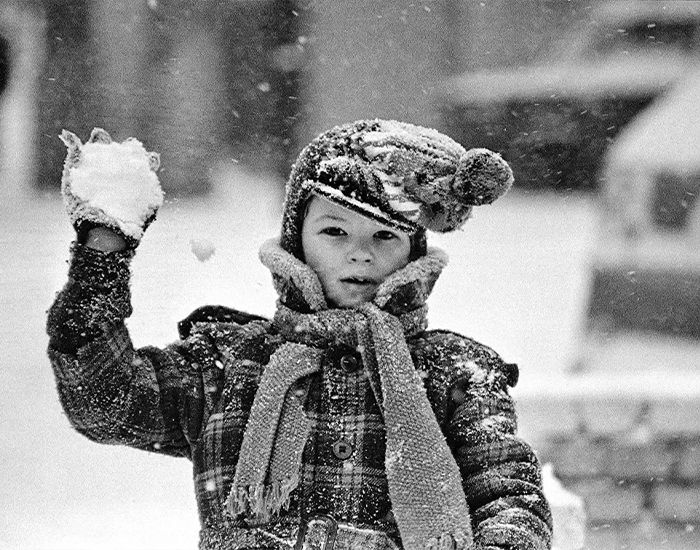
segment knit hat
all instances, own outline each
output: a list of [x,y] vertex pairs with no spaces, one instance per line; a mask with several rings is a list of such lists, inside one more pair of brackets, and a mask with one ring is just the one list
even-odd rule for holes
[[375,119],[358,121],[336,127],[320,135],[301,151],[292,169],[286,188],[281,244],[284,249],[302,260],[301,232],[307,200],[313,193],[393,228],[413,234],[413,244],[425,251],[425,230],[445,233],[460,228],[470,216],[473,207],[491,203],[506,192],[513,183],[513,175],[509,166],[497,153],[481,148],[467,150],[455,141],[435,130],[395,121]]

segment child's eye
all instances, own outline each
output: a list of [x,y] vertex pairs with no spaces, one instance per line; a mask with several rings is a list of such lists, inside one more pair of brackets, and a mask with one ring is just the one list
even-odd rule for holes
[[391,232],[392,231],[388,231],[382,230],[384,231],[379,231],[375,234],[375,238],[386,241],[387,241],[399,238],[396,234]]
[[320,233],[325,234],[331,236],[343,236],[348,234],[342,229],[343,228],[333,226],[323,228],[320,232]]

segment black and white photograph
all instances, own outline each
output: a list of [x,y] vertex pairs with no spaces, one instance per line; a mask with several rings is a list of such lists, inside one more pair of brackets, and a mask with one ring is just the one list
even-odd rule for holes
[[700,0],[0,0],[0,290],[0,427],[5,442],[0,448],[0,550],[692,550],[700,544]]

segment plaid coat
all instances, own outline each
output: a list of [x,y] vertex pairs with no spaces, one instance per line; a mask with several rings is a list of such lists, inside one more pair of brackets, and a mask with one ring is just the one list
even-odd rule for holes
[[[384,533],[400,549],[402,543],[392,515],[384,467],[385,434],[380,411],[363,370],[359,353],[339,345],[325,348],[322,369],[293,389],[305,398],[305,411],[313,428],[304,451],[300,483],[293,493],[289,508],[270,524],[254,527],[227,512],[224,505],[231,486],[248,417],[263,369],[270,357],[286,340],[273,322],[222,308],[201,308],[180,324],[181,340],[165,348],[147,347],[135,350],[123,321],[131,314],[129,286],[131,251],[105,254],[77,244],[73,246],[68,282],[50,309],[48,318],[49,350],[61,402],[74,428],[96,442],[127,445],[150,451],[189,458],[194,463],[194,481],[201,524],[200,547],[209,549],[260,548],[292,548],[301,518],[328,514],[337,520]],[[454,332],[431,330],[410,337],[407,342],[414,363],[423,378],[429,401],[460,470],[471,516],[476,548],[485,549],[549,549],[551,534],[551,515],[542,491],[539,464],[531,448],[516,435],[516,416],[508,388],[517,382],[517,366],[504,362],[493,350]],[[406,292],[398,302],[410,308],[416,293]]]

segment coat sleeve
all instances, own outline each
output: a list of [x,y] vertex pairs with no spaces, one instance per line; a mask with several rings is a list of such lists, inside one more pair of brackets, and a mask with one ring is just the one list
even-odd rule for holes
[[207,407],[211,405],[221,387],[222,370],[217,367],[217,350],[206,334],[196,332],[188,338],[164,349],[149,347],[135,350],[124,321],[131,313],[129,282],[132,252],[103,253],[74,243],[71,254],[68,282],[58,294],[48,313],[47,330],[49,337],[48,355],[54,370],[60,401],[73,427],[92,440],[108,444],[121,444],[177,456],[190,456],[190,442],[198,438]]
[[439,332],[432,335],[421,360],[431,371],[427,391],[461,473],[464,491],[470,508],[476,548],[480,550],[545,550],[551,547],[552,521],[549,505],[543,493],[540,464],[531,447],[517,435],[516,412],[508,388],[517,382],[517,365],[504,363],[497,354],[485,346],[454,333]]

